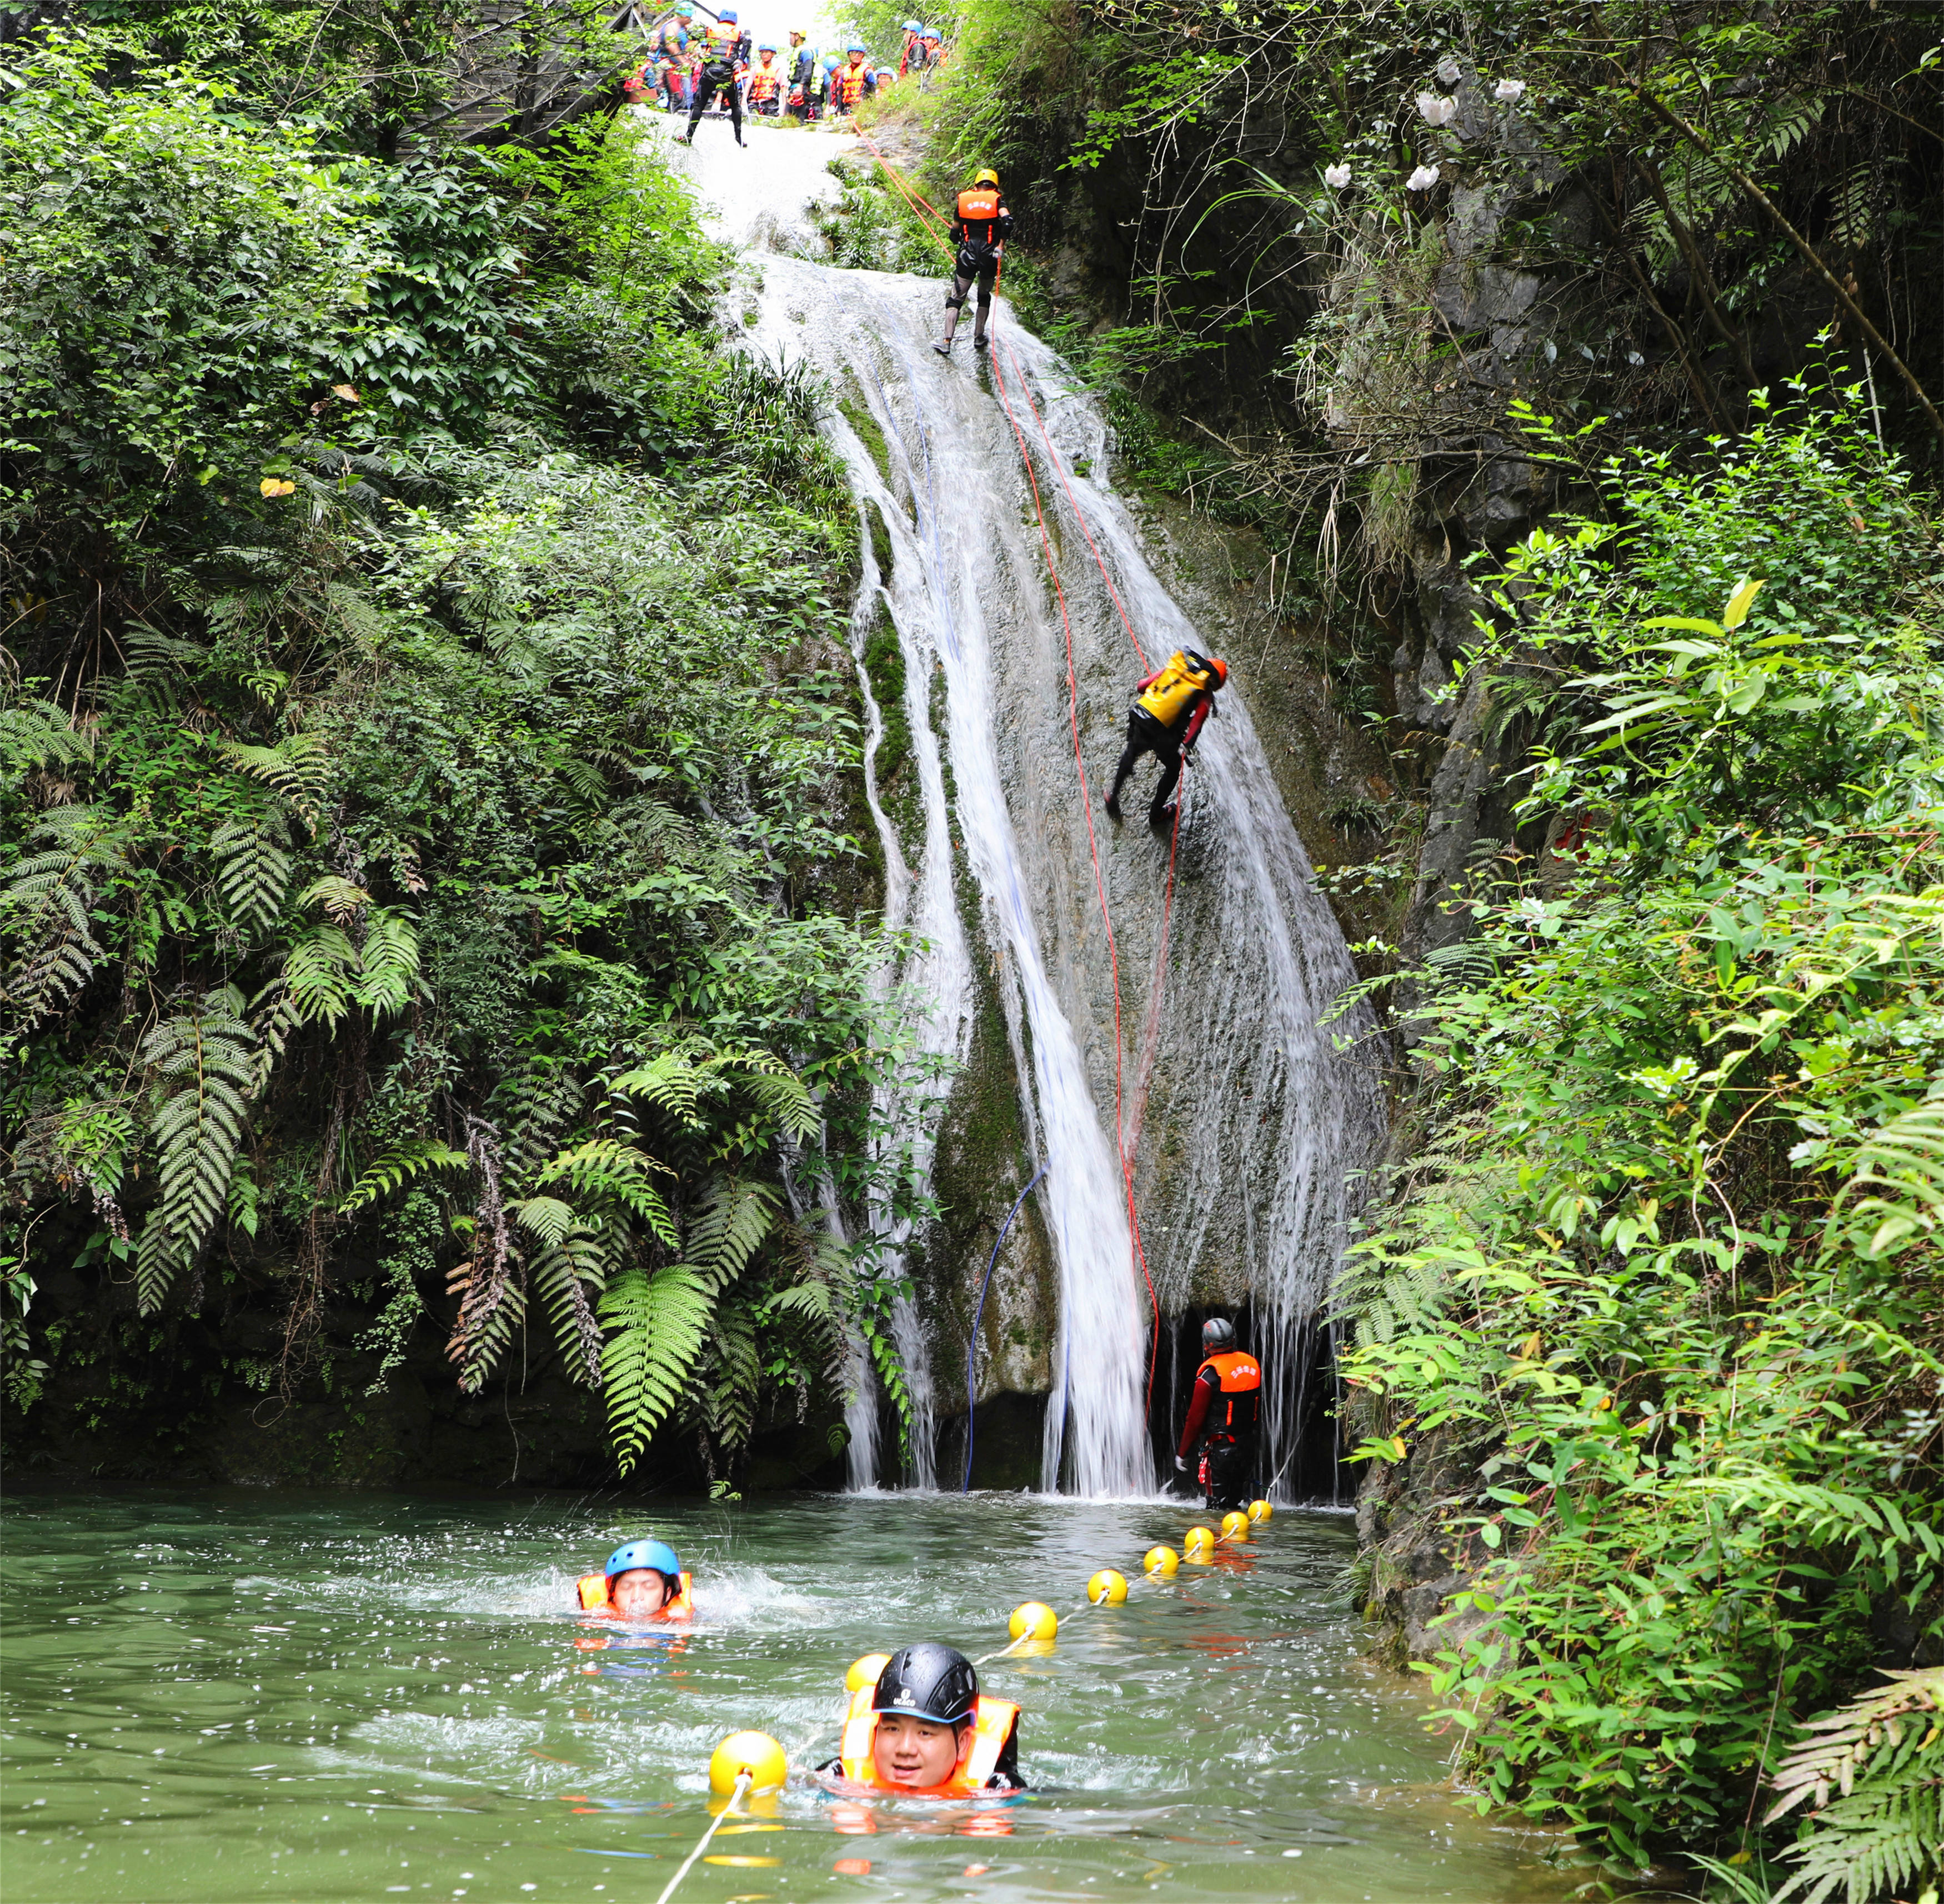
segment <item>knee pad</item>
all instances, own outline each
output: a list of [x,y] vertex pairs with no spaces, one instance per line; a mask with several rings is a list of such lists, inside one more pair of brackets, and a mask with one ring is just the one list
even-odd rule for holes
[[946,308],[956,311],[962,309],[966,300],[963,296],[954,297],[949,291],[943,300]]

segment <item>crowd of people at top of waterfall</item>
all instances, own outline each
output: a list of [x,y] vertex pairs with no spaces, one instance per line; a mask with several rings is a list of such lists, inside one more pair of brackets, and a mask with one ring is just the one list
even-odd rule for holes
[[678,136],[687,143],[711,107],[730,119],[737,143],[742,145],[743,115],[838,127],[852,120],[857,105],[885,88],[914,75],[924,88],[946,56],[940,29],[913,18],[903,22],[897,66],[875,61],[861,39],[850,38],[841,54],[820,53],[804,28],[790,29],[786,48],[754,38],[743,29],[734,7],[711,15],[688,0],[678,0],[671,11],[651,23],[638,11],[638,20],[651,49],[624,84],[630,102],[687,116],[687,129]]

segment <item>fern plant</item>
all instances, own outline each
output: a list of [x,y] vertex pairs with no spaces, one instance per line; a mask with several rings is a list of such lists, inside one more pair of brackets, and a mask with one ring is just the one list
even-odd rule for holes
[[243,1000],[234,988],[225,986],[206,993],[198,1010],[174,1015],[154,1028],[143,1042],[140,1056],[155,1077],[149,1133],[159,1150],[161,1201],[147,1219],[137,1242],[137,1306],[144,1315],[158,1308],[177,1269],[192,1263],[224,1212],[255,1078],[255,1035],[243,1017]]
[[1933,1900],[1944,1867],[1944,1666],[1885,1674],[1887,1684],[1804,1724],[1805,1736],[1785,1758],[1771,1782],[1779,1797],[1764,1822],[1770,1824],[1807,1803],[1812,1829],[1781,1856],[1797,1869],[1773,1896],[1776,1903],[1822,1904],[1841,1893],[1846,1904],[1866,1904],[1923,1887]]

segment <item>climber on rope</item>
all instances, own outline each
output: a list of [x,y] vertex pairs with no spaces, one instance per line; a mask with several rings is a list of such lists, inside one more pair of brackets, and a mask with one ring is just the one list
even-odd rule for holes
[[893,1653],[875,1683],[854,1694],[843,1729],[839,1755],[817,1768],[822,1777],[883,1792],[937,1798],[966,1798],[1026,1790],[1017,1764],[1019,1708],[1010,1702],[980,1695],[976,1669],[964,1655],[939,1642],[919,1642]]
[[1202,1341],[1204,1358],[1192,1384],[1189,1409],[1174,1464],[1178,1474],[1186,1475],[1190,1456],[1205,1434],[1207,1443],[1198,1473],[1210,1511],[1241,1509],[1251,1497],[1262,1380],[1261,1367],[1254,1356],[1238,1349],[1233,1324],[1224,1318],[1213,1318],[1203,1324]]
[[1129,712],[1127,743],[1117,765],[1105,810],[1116,822],[1122,817],[1118,796],[1142,754],[1152,752],[1164,769],[1149,810],[1150,825],[1164,829],[1173,822],[1177,811],[1173,800],[1185,757],[1191,754],[1203,724],[1217,711],[1214,697],[1226,681],[1226,663],[1184,649],[1174,652],[1166,665],[1140,682]]
[[725,8],[703,36],[702,56],[685,133],[678,136],[682,143],[692,145],[697,127],[714,97],[720,91],[727,109],[737,145],[746,147],[742,125],[742,101],[737,68],[745,50],[737,10]]
[[1012,229],[1012,214],[1001,194],[998,174],[987,168],[976,173],[972,185],[958,193],[949,235],[956,246],[952,287],[944,300],[949,312],[943,337],[933,346],[940,355],[949,357],[960,315],[973,283],[978,284],[979,297],[973,341],[976,350],[988,348],[988,327],[993,291],[1001,261],[1002,245]]

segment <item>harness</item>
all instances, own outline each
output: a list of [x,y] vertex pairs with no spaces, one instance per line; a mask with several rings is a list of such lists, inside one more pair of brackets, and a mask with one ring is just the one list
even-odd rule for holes
[[[580,1606],[583,1610],[614,1613],[609,1581],[604,1573],[597,1573],[580,1577],[576,1584]],[[678,1576],[678,1590],[674,1598],[666,1602],[659,1613],[649,1616],[665,1620],[687,1620],[694,1617],[691,1573],[684,1570]]]
[[1208,1357],[1197,1371],[1197,1380],[1204,1371],[1213,1370],[1220,1379],[1220,1401],[1212,1401],[1204,1422],[1204,1430],[1210,1436],[1232,1440],[1256,1432],[1263,1376],[1259,1363],[1246,1352],[1232,1351]]
[[875,1730],[881,1715],[872,1708],[876,1688],[867,1685],[854,1693],[843,1730],[839,1757],[843,1776],[852,1782],[903,1795],[943,1799],[981,1796],[1018,1724],[1020,1708],[1011,1702],[983,1696],[977,1699],[974,1712],[974,1736],[970,1755],[949,1780],[940,1786],[920,1789],[888,1784],[878,1778],[873,1755]]

